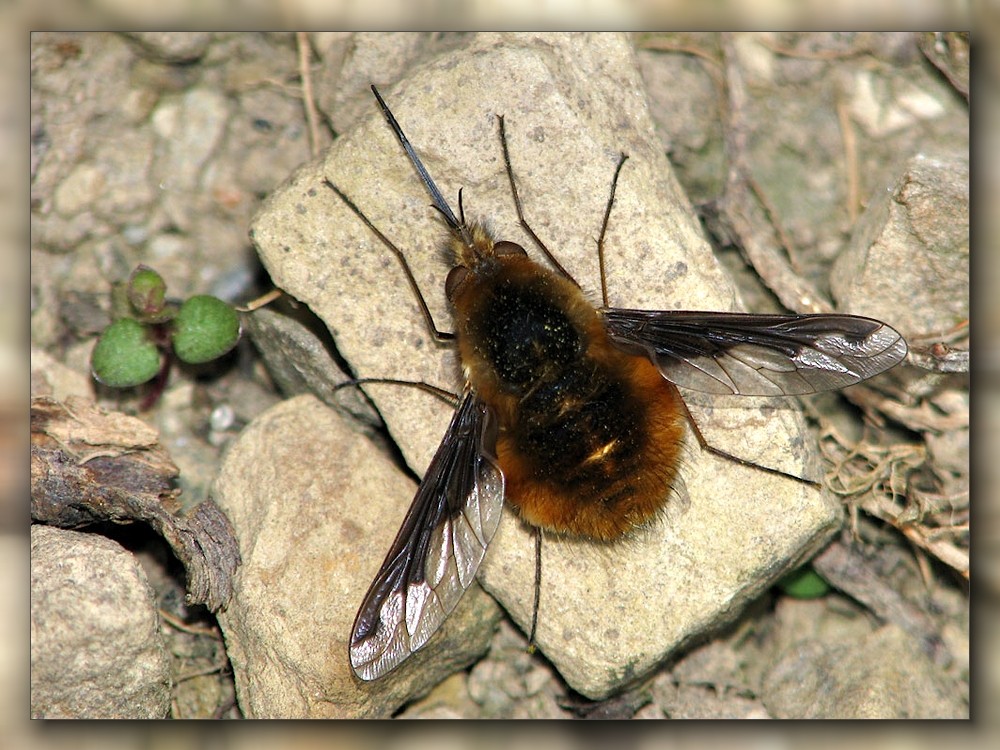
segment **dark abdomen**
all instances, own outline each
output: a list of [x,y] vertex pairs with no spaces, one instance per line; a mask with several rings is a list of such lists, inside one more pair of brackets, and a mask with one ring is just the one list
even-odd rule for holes
[[561,533],[600,539],[612,539],[649,520],[667,502],[675,476],[684,427],[678,392],[644,357],[627,354],[613,346],[596,311],[574,285],[534,264],[517,263],[483,279],[471,296],[455,306],[466,314],[459,318],[460,353],[474,389],[497,413],[501,427],[496,452],[506,480],[506,499],[528,523]]
[[538,391],[540,398],[527,397],[518,419],[501,431],[497,453],[507,481],[507,499],[529,523],[556,531],[598,539],[613,539],[650,520],[667,503],[675,477],[683,432],[676,391],[645,359],[622,354],[616,370],[566,371],[565,377]]

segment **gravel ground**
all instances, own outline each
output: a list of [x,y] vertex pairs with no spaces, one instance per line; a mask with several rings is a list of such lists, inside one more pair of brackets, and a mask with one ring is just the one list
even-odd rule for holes
[[[246,232],[263,198],[371,108],[367,82],[392,84],[411,64],[464,47],[469,38],[458,34],[172,34],[36,33],[31,45],[31,332],[34,393],[91,394],[105,407],[136,413],[141,396],[93,388],[87,378],[95,336],[109,320],[109,287],[142,262],[156,268],[179,298],[205,292],[241,304],[270,288]],[[923,374],[849,404],[836,395],[809,402],[830,477],[851,512],[842,540],[816,565],[840,590],[810,601],[769,593],[728,629],[667,663],[655,679],[622,696],[594,705],[571,694],[543,658],[526,654],[524,634],[504,620],[485,659],[401,710],[402,717],[607,717],[682,718],[881,715],[966,716],[969,710],[968,483],[968,374]],[[726,183],[726,147],[742,125],[749,135],[743,154],[789,249],[793,277],[827,297],[831,264],[847,244],[864,206],[905,171],[907,160],[921,152],[968,155],[968,104],[962,93],[961,38],[895,34],[689,35],[632,37],[659,136],[692,202],[720,236],[734,239],[717,200]],[[245,342],[217,371],[176,371],[158,407],[140,416],[155,425],[180,471],[179,484],[188,507],[207,497],[224,449],[247,423],[282,398],[252,346]],[[154,589],[172,667],[171,717],[241,717],[221,636],[211,614],[183,604],[183,578],[156,537],[132,528],[106,531],[138,555]],[[762,283],[738,251],[723,246],[719,258],[736,278],[749,310],[777,310],[786,288]],[[960,351],[968,331],[920,330]],[[875,477],[864,486],[850,469],[861,457]],[[740,108],[731,96],[737,72],[748,96]],[[900,602],[892,613],[877,608],[887,591]],[[858,696],[864,684],[889,696]]]

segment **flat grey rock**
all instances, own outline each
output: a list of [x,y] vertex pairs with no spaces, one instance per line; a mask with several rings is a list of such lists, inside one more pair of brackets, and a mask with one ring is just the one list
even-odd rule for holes
[[33,718],[134,719],[165,718],[169,712],[171,692],[170,661],[162,636],[153,591],[136,558],[118,543],[104,536],[35,524],[31,526],[31,714]]
[[[466,215],[487,217],[497,236],[523,245],[536,260],[541,256],[517,223],[497,134],[497,114],[504,114],[513,164],[528,221],[597,304],[600,288],[595,247],[618,153],[628,152],[606,240],[610,304],[650,309],[739,310],[737,295],[712,254],[658,144],[631,48],[624,35],[501,35],[473,36],[466,47],[413,68],[406,80],[380,90],[437,183],[454,208],[461,187]],[[682,482],[662,519],[619,543],[604,545],[545,536],[537,642],[572,688],[595,700],[650,672],[676,649],[731,618],[786,570],[817,551],[840,521],[839,504],[808,486],[708,456],[689,437],[682,457]],[[372,222],[406,253],[439,328],[451,327],[443,286],[449,268],[438,251],[447,234],[422,185],[372,100],[369,113],[318,161],[304,166],[274,193],[253,224],[252,235],[273,282],[312,309],[327,324],[341,353],[359,376],[419,380],[458,391],[462,382],[454,351],[432,340],[398,262],[322,181],[328,177],[363,209]],[[749,461],[813,477],[804,421],[793,399],[710,398],[684,395],[708,442]],[[480,580],[524,630],[530,622],[535,571],[531,530],[507,513],[480,571]],[[450,422],[450,408],[416,389],[385,385],[368,388],[411,467],[423,472]]]
[[969,157],[964,153],[941,155],[919,154],[908,160],[891,185],[877,193],[859,220],[848,247],[832,268],[831,285],[840,310],[891,321],[905,335],[943,333],[969,318],[970,310]]
[[500,613],[494,601],[477,587],[469,591],[450,620],[417,657],[408,661],[388,679],[363,684],[352,675],[348,659],[348,639],[357,609],[390,544],[415,485],[360,432],[312,396],[298,396],[274,407],[251,422],[228,452],[216,482],[215,499],[231,519],[238,538],[243,562],[235,578],[233,600],[219,618],[233,670],[241,709],[247,718],[386,718],[455,671],[468,665],[486,651]]

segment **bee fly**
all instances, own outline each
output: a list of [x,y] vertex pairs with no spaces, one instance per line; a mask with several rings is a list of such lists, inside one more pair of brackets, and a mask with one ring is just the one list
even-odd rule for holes
[[482,223],[466,221],[459,192],[459,217],[455,216],[375,87],[371,87],[380,108],[450,230],[449,246],[456,260],[444,287],[455,317],[455,333],[438,331],[403,253],[331,182],[326,183],[398,258],[436,339],[457,341],[465,384],[452,419],[390,549],[360,607],[351,633],[349,653],[353,670],[362,681],[383,677],[428,641],[472,583],[498,524],[505,499],[526,523],[551,532],[604,541],[617,539],[654,518],[667,502],[676,477],[685,421],[690,424],[703,449],[748,464],[705,443],[676,386],[714,394],[797,395],[841,388],[872,377],[898,364],[908,351],[901,334],[880,321],[849,315],[761,315],[711,312],[630,310],[607,307],[603,262],[603,241],[624,156],[617,163],[598,244],[605,306],[597,310],[527,224],[515,186],[502,116],[498,118],[501,145],[519,221],[555,270],[533,262],[519,244],[494,238]]

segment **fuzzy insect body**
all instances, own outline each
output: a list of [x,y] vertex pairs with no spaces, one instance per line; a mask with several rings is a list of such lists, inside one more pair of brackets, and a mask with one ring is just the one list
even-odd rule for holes
[[[326,183],[399,260],[431,330],[438,339],[456,339],[465,382],[456,410],[393,543],[361,605],[351,633],[349,655],[354,673],[362,680],[380,679],[423,646],[449,615],[472,583],[498,525],[505,500],[525,522],[547,531],[610,542],[653,519],[669,500],[676,479],[686,420],[704,449],[742,464],[748,462],[707,445],[691,418],[677,386],[707,393],[734,395],[799,395],[846,387],[890,369],[904,359],[908,347],[899,333],[881,321],[850,315],[762,315],[693,311],[653,311],[595,307],[524,221],[505,139],[503,117],[499,118],[501,144],[519,219],[554,269],[531,260],[519,244],[494,238],[482,223],[467,223],[462,209],[456,217],[378,92],[372,87],[380,108],[448,226],[454,263],[444,286],[457,326],[453,335],[437,329],[404,255],[333,182]],[[598,246],[600,257],[619,173],[626,158],[623,154],[615,171]]]

